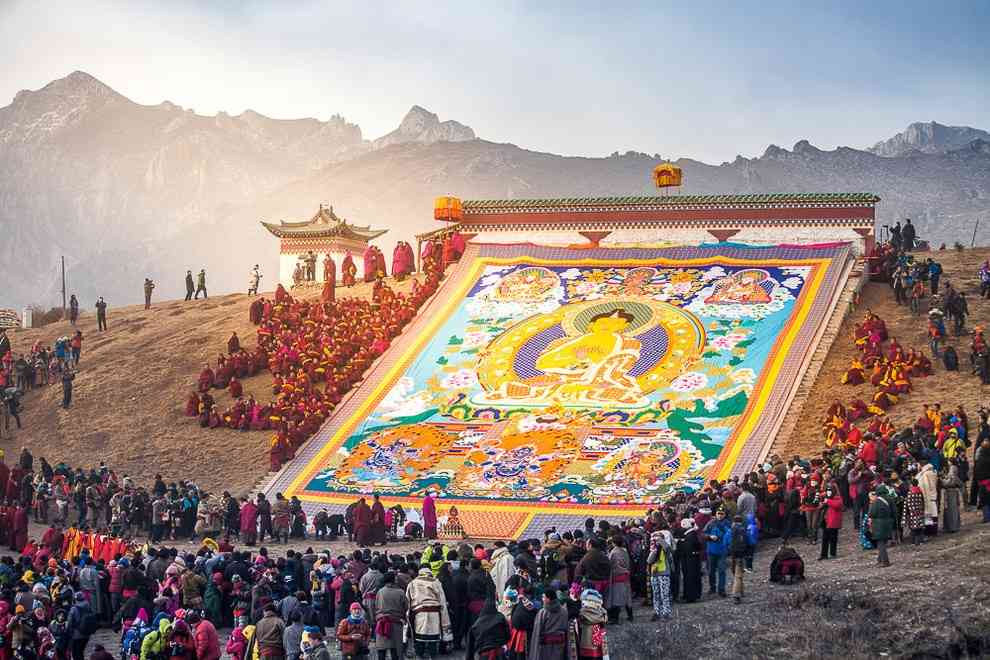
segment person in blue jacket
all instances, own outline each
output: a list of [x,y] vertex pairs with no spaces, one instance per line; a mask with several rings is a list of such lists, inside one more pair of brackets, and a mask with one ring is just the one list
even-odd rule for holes
[[716,513],[716,517],[705,526],[703,533],[707,542],[708,568],[710,593],[718,593],[721,597],[726,597],[726,559],[731,538],[731,524],[726,518],[725,509],[719,508]]

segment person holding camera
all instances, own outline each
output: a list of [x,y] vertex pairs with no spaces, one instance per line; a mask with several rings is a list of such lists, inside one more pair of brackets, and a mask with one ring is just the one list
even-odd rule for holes
[[842,497],[831,484],[825,489],[825,497],[823,505],[824,513],[824,528],[822,534],[820,560],[833,559],[837,557],[837,547],[839,531],[842,527],[844,505]]

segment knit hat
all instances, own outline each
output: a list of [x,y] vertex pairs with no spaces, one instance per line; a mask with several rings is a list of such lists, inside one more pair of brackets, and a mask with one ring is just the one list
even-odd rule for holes
[[432,577],[433,573],[429,567],[420,567],[418,574],[420,577]]
[[593,589],[585,589],[581,595],[581,600],[582,606],[602,606],[603,602],[601,594],[597,591]]
[[363,608],[361,604],[357,602],[355,602],[351,604],[350,608],[349,608],[351,612],[362,612],[363,614]]

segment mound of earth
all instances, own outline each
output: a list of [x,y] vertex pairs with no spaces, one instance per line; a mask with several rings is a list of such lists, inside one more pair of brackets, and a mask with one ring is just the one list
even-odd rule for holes
[[[205,363],[215,364],[218,354],[226,352],[227,339],[236,331],[244,347],[254,347],[257,329],[248,320],[248,309],[254,298],[239,293],[195,301],[155,301],[148,311],[142,305],[108,309],[108,332],[97,332],[95,313],[85,313],[77,323],[84,336],[79,373],[74,381],[73,402],[68,410],[61,409],[62,389],[59,383],[40,387],[24,395],[23,429],[0,442],[11,459],[26,445],[35,456],[83,467],[96,466],[100,460],[121,473],[135,475],[140,483],[149,482],[157,472],[167,480],[188,479],[211,491],[229,490],[233,494],[246,493],[258,484],[268,469],[269,432],[202,429],[196,421],[184,415],[185,404]],[[51,346],[58,336],[71,336],[75,329],[66,321],[35,329],[10,333],[14,353],[28,353],[36,340]],[[243,381],[244,393],[265,402],[271,398],[271,374],[265,371]],[[361,284],[350,289],[338,289],[338,296],[371,297],[371,284]],[[226,391],[211,391],[222,411],[234,403]],[[406,292],[412,280],[400,284],[389,281],[394,290]],[[318,296],[318,288],[301,295]]]

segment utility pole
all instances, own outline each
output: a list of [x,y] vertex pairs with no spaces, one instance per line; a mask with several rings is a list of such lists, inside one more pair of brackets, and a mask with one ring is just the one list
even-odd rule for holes
[[62,318],[65,319],[66,317],[66,286],[65,269],[65,265],[64,254],[61,258],[61,267],[62,289],[62,301],[63,303],[62,308],[63,314]]
[[980,222],[980,218],[978,217],[977,216],[976,222],[974,228],[973,236],[971,242],[971,248],[975,246],[975,239],[977,234],[977,230]]

